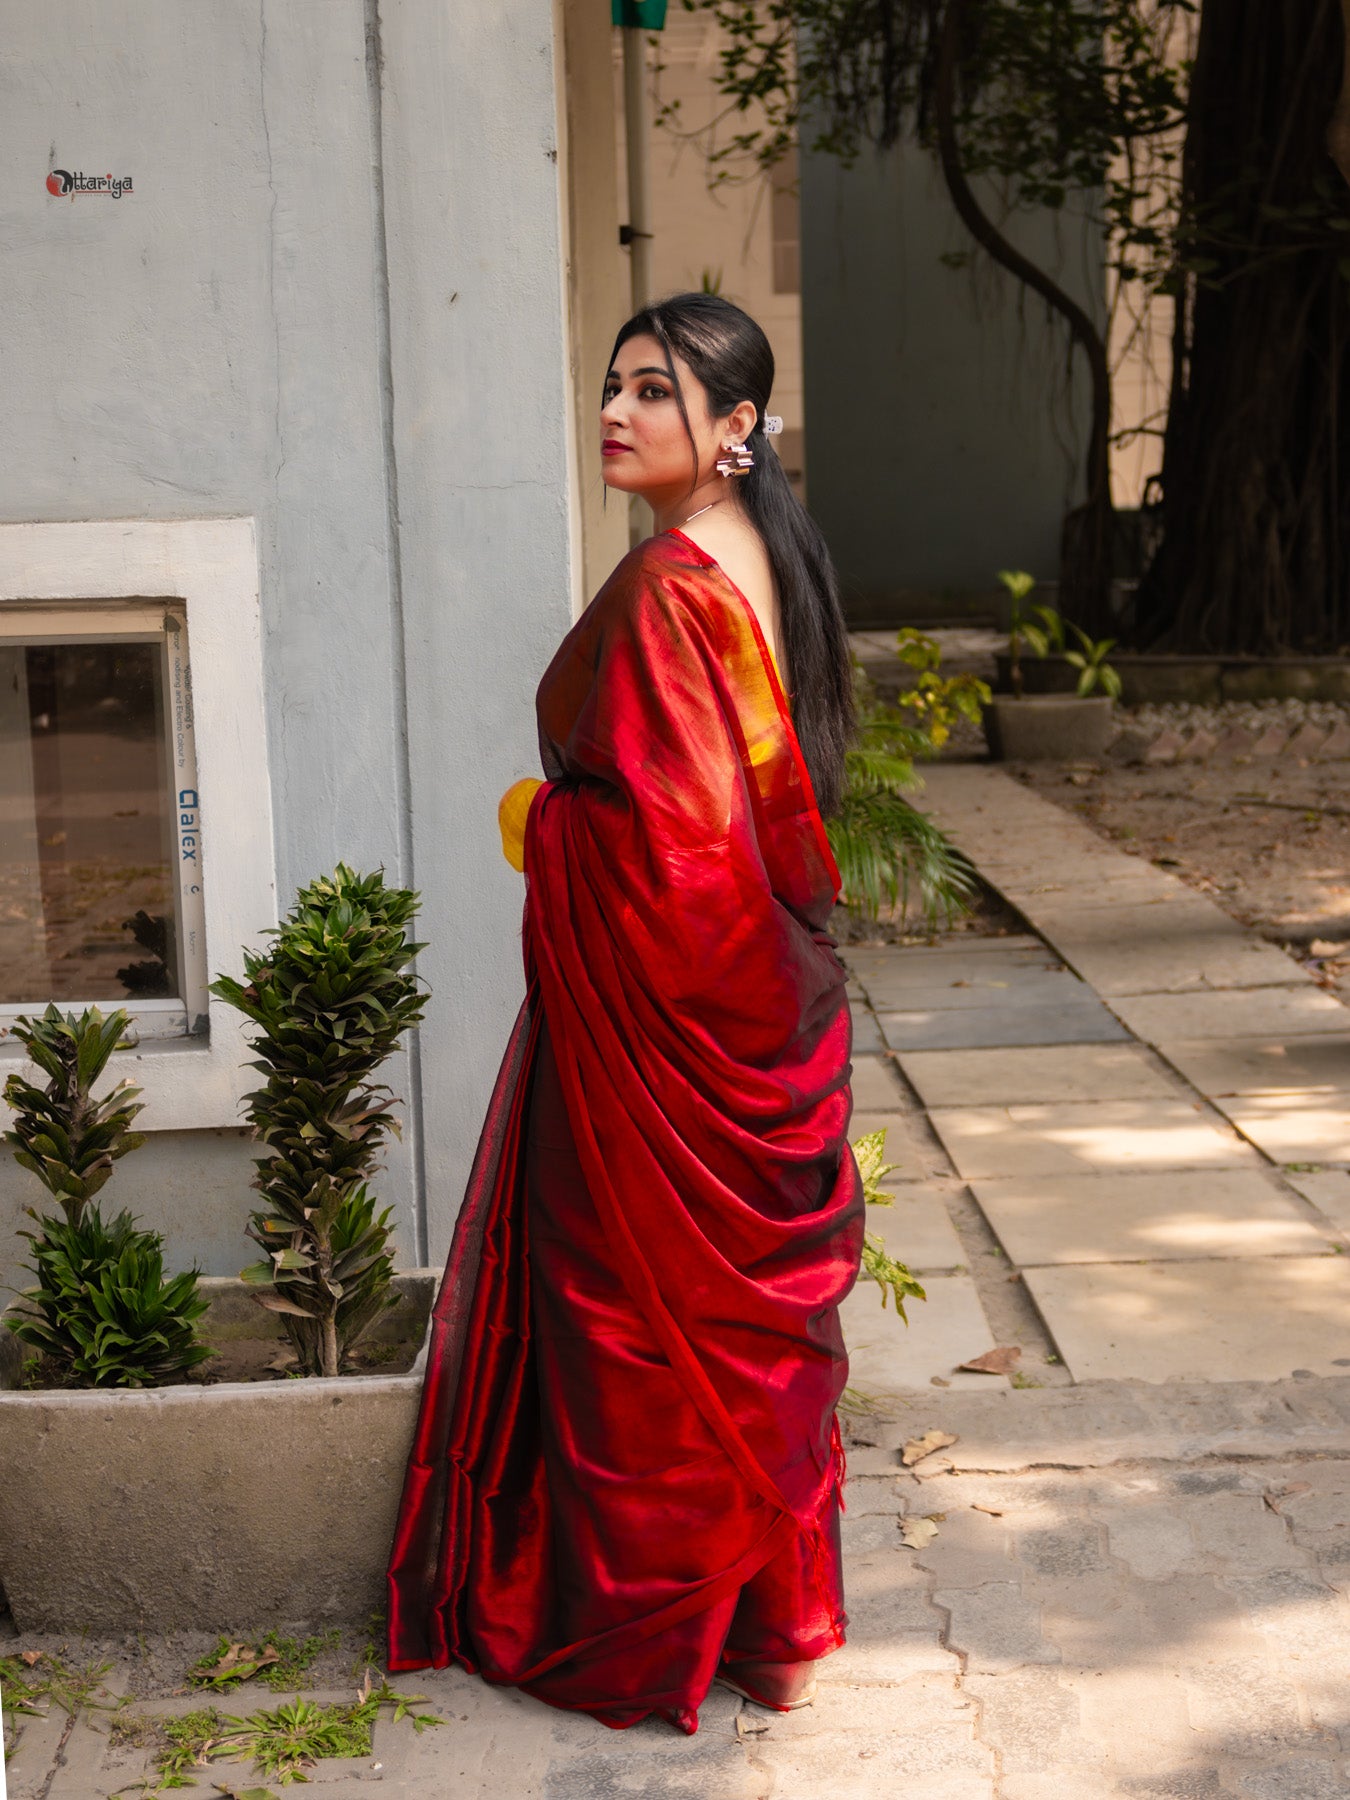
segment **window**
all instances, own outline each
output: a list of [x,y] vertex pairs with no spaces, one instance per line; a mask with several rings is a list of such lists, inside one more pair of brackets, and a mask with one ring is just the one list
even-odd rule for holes
[[238,1126],[241,1096],[253,1085],[243,1018],[206,993],[216,973],[242,973],[242,945],[257,945],[277,917],[263,678],[258,559],[252,519],[0,524],[0,1078],[23,1054],[5,1026],[16,1015],[55,1001],[67,1010],[124,1005],[134,1018],[138,1047],[116,1058],[114,1074],[130,1076],[143,1090],[143,1128],[157,1130]]
[[207,1009],[200,815],[185,611],[180,603],[108,602],[95,607],[75,602],[44,606],[13,605],[0,611],[0,1009],[38,1010],[51,1000],[76,1009],[90,1003],[128,1008],[141,1039],[204,1031]]

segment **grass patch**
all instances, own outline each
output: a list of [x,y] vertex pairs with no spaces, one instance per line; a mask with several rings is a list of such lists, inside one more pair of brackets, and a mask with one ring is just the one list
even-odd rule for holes
[[187,1671],[188,1684],[218,1692],[229,1692],[246,1680],[256,1677],[275,1692],[289,1692],[309,1685],[309,1669],[320,1654],[340,1647],[342,1630],[335,1628],[325,1633],[300,1640],[270,1630],[256,1645],[220,1636],[214,1649],[195,1662]]
[[193,1773],[222,1761],[251,1761],[258,1776],[283,1786],[308,1780],[305,1771],[326,1758],[363,1758],[371,1755],[373,1726],[382,1707],[390,1707],[395,1723],[407,1718],[417,1731],[444,1722],[434,1714],[417,1712],[425,1697],[400,1694],[383,1682],[377,1690],[368,1678],[353,1703],[325,1704],[301,1698],[245,1716],[230,1715],[211,1705],[177,1718],[120,1720],[117,1731],[122,1742],[145,1743],[146,1737],[131,1734],[149,1730],[149,1741],[159,1745],[156,1766],[157,1780],[142,1790],[147,1795],[197,1785]]
[[112,1665],[108,1662],[75,1667],[40,1651],[0,1657],[0,1691],[3,1695],[3,1719],[5,1754],[9,1755],[24,1717],[45,1717],[53,1705],[72,1716],[84,1707],[115,1708],[123,1703],[104,1691],[101,1680]]

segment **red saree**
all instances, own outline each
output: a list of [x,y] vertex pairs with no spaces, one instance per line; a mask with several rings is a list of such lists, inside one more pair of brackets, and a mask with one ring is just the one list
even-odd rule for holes
[[782,691],[752,608],[707,554],[676,531],[647,540],[627,555],[558,650],[536,701],[546,781],[531,806],[525,835],[527,996],[498,1077],[433,1317],[426,1382],[389,1565],[389,1667],[461,1666],[620,1727],[658,1710],[690,1732],[720,1658],[812,1659],[844,1641],[837,1516],[842,1459],[834,1411],[847,1371],[837,1307],[857,1276],[862,1234],[861,1187],[848,1143],[850,1027],[843,972],[825,928],[839,882]]

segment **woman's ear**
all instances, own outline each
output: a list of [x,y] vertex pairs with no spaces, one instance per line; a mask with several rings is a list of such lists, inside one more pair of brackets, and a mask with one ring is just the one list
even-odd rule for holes
[[757,410],[752,402],[747,400],[739,403],[727,417],[724,423],[724,435],[737,444],[743,444],[757,421]]

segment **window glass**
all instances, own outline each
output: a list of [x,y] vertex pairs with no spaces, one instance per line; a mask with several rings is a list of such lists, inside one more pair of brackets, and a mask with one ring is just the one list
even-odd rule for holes
[[45,620],[10,618],[0,641],[0,1007],[9,1011],[46,1006],[123,1005],[155,1033],[184,1031],[205,1010],[197,961],[202,957],[199,812],[193,760],[191,695],[181,620],[163,612],[158,632],[95,632],[40,629]]

